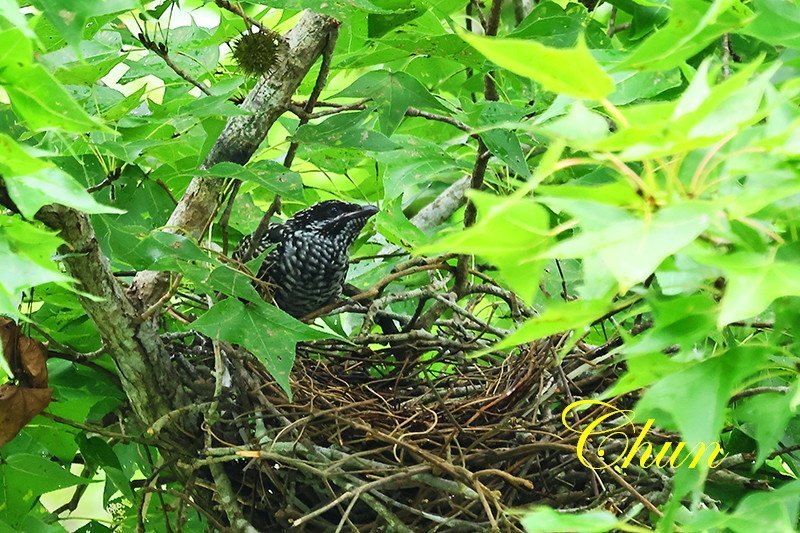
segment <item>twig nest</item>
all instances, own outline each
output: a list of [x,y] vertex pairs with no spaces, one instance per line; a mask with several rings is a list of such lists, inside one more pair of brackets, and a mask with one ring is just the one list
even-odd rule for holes
[[249,32],[241,35],[233,44],[233,56],[238,65],[246,74],[260,76],[269,74],[277,65],[281,57],[285,44],[281,35],[270,30],[264,30],[254,33]]

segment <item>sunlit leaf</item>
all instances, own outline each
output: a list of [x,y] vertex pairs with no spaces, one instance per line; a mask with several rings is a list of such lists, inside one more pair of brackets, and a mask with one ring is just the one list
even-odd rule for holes
[[579,40],[576,47],[570,49],[550,48],[531,40],[484,37],[463,33],[462,38],[497,65],[519,75],[530,78],[541,84],[547,90],[580,98],[599,100],[610,94],[614,89],[614,81],[595,61],[583,40]]

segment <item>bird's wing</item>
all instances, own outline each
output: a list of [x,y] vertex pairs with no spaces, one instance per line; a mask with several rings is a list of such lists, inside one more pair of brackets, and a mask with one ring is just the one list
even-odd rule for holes
[[[284,224],[271,223],[261,240],[255,247],[251,255],[245,259],[249,260],[260,255],[271,246],[279,243],[283,240]],[[231,255],[233,259],[240,262],[244,260],[253,239],[253,234],[249,234],[242,239],[237,247]]]

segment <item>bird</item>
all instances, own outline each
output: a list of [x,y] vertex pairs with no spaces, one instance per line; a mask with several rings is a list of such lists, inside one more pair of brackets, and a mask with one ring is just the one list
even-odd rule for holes
[[378,207],[335,200],[327,200],[315,204],[298,212],[283,223],[271,223],[261,240],[250,250],[254,233],[244,237],[232,255],[233,259],[240,262],[260,255],[272,247],[263,262],[256,277],[270,287],[272,300],[283,311],[296,318],[302,317],[334,301],[340,295],[349,267],[348,250],[370,217],[378,212]]

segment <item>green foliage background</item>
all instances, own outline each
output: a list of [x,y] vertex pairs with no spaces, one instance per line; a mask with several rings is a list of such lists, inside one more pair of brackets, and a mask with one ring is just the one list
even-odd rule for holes
[[[778,490],[760,493],[743,483],[733,488],[706,483],[707,469],[679,470],[658,528],[794,531],[800,503],[798,327],[800,320],[800,77],[800,5],[791,0],[614,0],[597,4],[542,0],[520,21],[513,1],[505,1],[497,39],[468,32],[465,0],[279,0],[244,3],[247,12],[278,32],[291,28],[303,8],[320,10],[342,21],[323,102],[365,103],[299,127],[296,115],[285,113],[249,165],[226,163],[205,172],[244,181],[230,219],[230,241],[254,230],[264,208],[280,193],[288,213],[329,197],[380,203],[384,209],[370,229],[415,254],[468,253],[496,266],[498,279],[541,311],[502,343],[507,348],[565,330],[574,330],[573,340],[601,344],[618,334],[624,339],[613,355],[628,368],[607,396],[646,388],[635,414],[681,436],[689,445],[720,440],[729,456],[749,457],[752,479],[769,479]],[[41,206],[56,202],[90,213],[103,249],[118,272],[158,269],[182,272],[188,293],[250,296],[248,281],[220,262],[212,244],[224,242],[218,225],[202,243],[159,231],[229,117],[243,112],[235,104],[256,82],[236,70],[226,44],[245,29],[242,18],[201,1],[141,3],[137,0],[38,0],[25,5],[0,0],[0,175],[21,215],[0,214],[0,313],[31,324],[32,333],[68,355],[101,349],[98,334],[78,302],[75,287],[59,265],[59,238],[32,219]],[[124,531],[136,526],[129,504],[142,496],[132,479],[152,474],[155,456],[148,446],[93,434],[39,416],[0,452],[0,531],[63,531],[62,519],[41,504],[40,495],[101,479],[104,503],[117,502],[116,522]],[[326,333],[299,324],[269,306],[246,312],[228,298],[199,318],[198,329],[252,348],[286,387],[296,341],[345,332],[348,326],[331,319]],[[111,360],[101,354],[92,368],[55,358],[49,362],[55,400],[47,412],[70,420],[96,422],[125,405]],[[470,194],[478,212],[477,223],[464,232],[461,210],[440,227],[423,234],[407,219],[473,168],[478,137],[492,154],[483,191]],[[605,511],[568,516],[542,508],[522,520],[528,531],[631,529]],[[197,91],[136,39],[138,20],[187,75],[209,86],[210,96]],[[352,282],[366,289],[393,267],[392,259],[355,267]],[[292,140],[300,143],[292,171],[277,164]],[[483,77],[489,73],[498,85],[499,102],[483,98]],[[166,530],[159,505],[150,505],[149,525],[156,531]],[[355,253],[368,256],[382,247],[360,240]],[[296,98],[308,97],[316,76],[314,68]],[[94,520],[80,530],[104,531],[113,525]],[[453,120],[409,116],[409,107]],[[84,476],[69,473],[76,456],[83,459]],[[184,529],[201,531],[207,526],[195,515]],[[252,324],[267,324],[271,334],[256,336]],[[511,327],[510,319],[493,317],[497,327]],[[650,325],[639,335],[628,334],[633,325]],[[709,496],[721,502],[717,510],[703,504]],[[619,309],[613,320],[597,320]],[[167,318],[166,329],[181,329]]]

